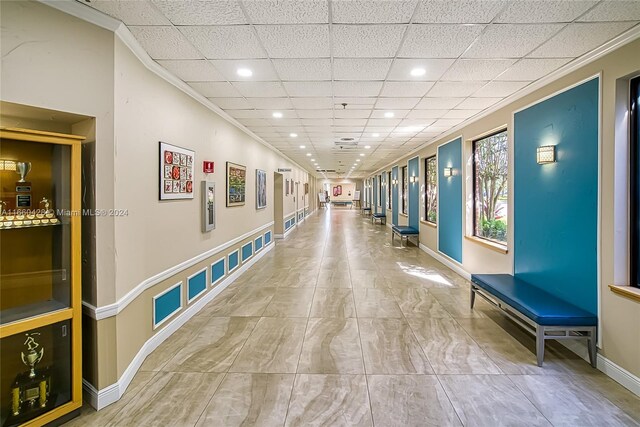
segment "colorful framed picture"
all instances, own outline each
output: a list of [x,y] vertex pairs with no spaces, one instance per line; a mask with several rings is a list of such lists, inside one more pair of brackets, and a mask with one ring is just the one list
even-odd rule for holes
[[160,141],[159,146],[159,199],[164,200],[187,199],[194,199],[194,194],[193,178],[194,172],[194,160],[195,152],[190,150]]
[[246,194],[246,167],[231,162],[227,162],[227,187],[226,185],[227,192],[226,207],[241,206],[245,204]]
[[256,209],[260,210],[266,208],[267,204],[267,180],[266,171],[257,169],[256,172]]

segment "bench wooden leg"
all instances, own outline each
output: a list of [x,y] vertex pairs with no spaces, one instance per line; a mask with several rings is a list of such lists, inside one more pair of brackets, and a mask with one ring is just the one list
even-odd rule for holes
[[589,333],[589,337],[587,341],[589,354],[590,363],[593,368],[597,368],[597,352],[596,343],[597,345],[596,328],[592,327]]
[[536,328],[536,345],[537,365],[542,368],[544,356],[545,334],[544,326],[537,325]]

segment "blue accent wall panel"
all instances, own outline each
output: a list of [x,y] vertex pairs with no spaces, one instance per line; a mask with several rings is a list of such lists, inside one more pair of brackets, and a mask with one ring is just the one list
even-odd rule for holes
[[271,243],[271,231],[267,231],[269,232],[265,233],[264,238],[265,245],[267,245]]
[[[392,225],[399,225],[398,218],[398,211],[399,207],[398,198],[398,184],[392,185]],[[396,166],[392,168],[392,181],[398,181],[398,167]]]
[[233,270],[235,268],[239,265],[239,260],[238,251],[234,251],[234,252],[229,254],[228,257],[228,265],[229,271]]
[[250,258],[253,254],[253,247],[252,242],[246,243],[248,244],[243,245],[241,249],[242,259],[243,262]]
[[190,300],[194,298],[202,292],[207,289],[206,274],[206,270],[202,270],[202,271],[192,277],[188,279],[187,287],[188,299]]
[[386,206],[387,192],[386,190],[388,183],[386,183],[387,178],[387,174],[388,173],[384,172],[381,175],[381,181],[384,185],[381,189],[381,213],[386,216]]
[[263,240],[262,236],[260,236],[254,240],[254,244],[255,250],[256,252],[262,249],[263,244]]
[[[438,163],[438,204],[439,210],[438,221],[438,250],[462,264],[462,222],[463,214],[462,191],[462,141],[460,137],[439,147],[437,155]],[[450,177],[444,177],[444,167],[451,167],[456,172]]]
[[408,184],[408,225],[416,229],[419,229],[419,217],[420,213],[419,204],[420,199],[419,194],[419,159],[418,157],[410,159],[408,163],[408,174],[409,178],[413,176],[415,177],[415,182],[411,183],[410,181]]
[[372,179],[373,184],[372,188],[373,198],[372,197],[373,202],[372,213],[377,213],[378,200],[377,199],[377,192],[378,178],[377,176]]
[[170,316],[175,312],[181,308],[181,301],[182,285],[181,285],[174,288],[153,300],[154,306],[154,325],[157,325]]
[[[516,276],[592,313],[597,313],[597,228],[598,196],[598,132],[599,82],[596,78],[517,113],[514,118],[514,268]],[[555,145],[557,163],[538,165],[536,159],[536,148],[545,145]]]
[[224,258],[212,265],[211,270],[211,282],[214,283],[216,282],[223,277],[224,277],[225,273],[225,262]]

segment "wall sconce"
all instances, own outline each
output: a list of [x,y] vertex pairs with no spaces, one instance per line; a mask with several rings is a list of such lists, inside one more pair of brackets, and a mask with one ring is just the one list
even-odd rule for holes
[[451,177],[453,174],[453,168],[449,167],[445,167],[443,171],[444,176],[447,177]]
[[409,179],[410,184],[411,183],[415,183],[417,181],[415,176],[411,176]]
[[397,179],[393,179],[392,182],[393,185],[397,185],[398,184],[398,180]]
[[541,146],[537,148],[537,156],[536,154],[538,164],[543,164],[552,163],[556,162],[555,149],[555,145],[549,145],[547,146]]

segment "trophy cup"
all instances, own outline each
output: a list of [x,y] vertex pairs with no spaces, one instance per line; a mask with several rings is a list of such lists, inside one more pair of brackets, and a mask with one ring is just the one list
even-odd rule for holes
[[41,333],[35,332],[25,334],[27,338],[24,344],[27,348],[21,354],[22,361],[30,370],[19,374],[16,378],[12,387],[12,416],[24,416],[35,411],[41,410],[46,407],[50,391],[50,377],[47,369],[40,371],[36,371],[36,366],[42,359],[44,355],[44,348],[34,339]]
[[32,207],[31,186],[31,182],[26,181],[25,179],[28,174],[31,170],[31,162],[16,162],[16,173],[20,176],[20,180],[16,182],[16,209],[29,209]]

